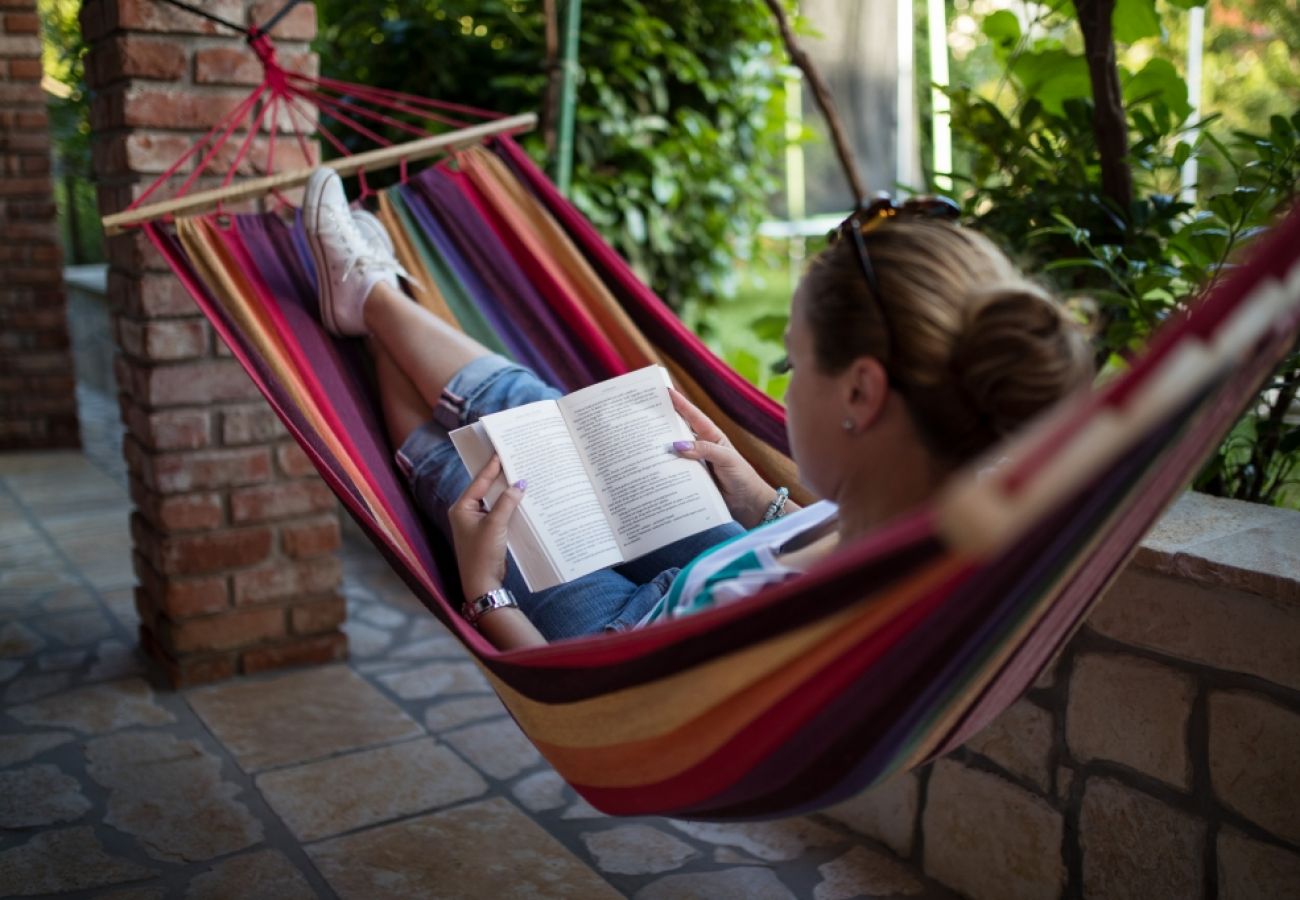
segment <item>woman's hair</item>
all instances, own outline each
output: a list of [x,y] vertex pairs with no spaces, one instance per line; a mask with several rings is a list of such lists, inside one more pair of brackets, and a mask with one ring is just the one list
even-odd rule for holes
[[838,241],[814,259],[804,279],[804,307],[818,367],[825,375],[841,373],[853,360],[865,355],[879,359],[906,403],[925,441],[938,457],[954,465],[975,456],[1066,395],[1090,383],[1094,371],[1088,340],[1046,289],[1026,278],[989,239],[971,230],[936,220],[893,218],[862,235],[882,294],[872,297],[851,238]]

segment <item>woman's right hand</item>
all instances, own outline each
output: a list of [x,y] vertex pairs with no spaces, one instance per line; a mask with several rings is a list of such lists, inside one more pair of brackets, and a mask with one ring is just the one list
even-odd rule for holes
[[683,395],[671,387],[669,391],[674,406],[696,436],[696,440],[674,442],[674,451],[682,458],[703,460],[707,463],[733,518],[747,528],[757,525],[775,492],[739,453],[718,426]]

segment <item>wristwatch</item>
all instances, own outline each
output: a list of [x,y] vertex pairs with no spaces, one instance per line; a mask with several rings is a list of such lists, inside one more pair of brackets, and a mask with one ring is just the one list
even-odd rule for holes
[[476,627],[479,620],[487,613],[494,610],[504,608],[518,608],[518,604],[511,591],[505,588],[498,588],[489,591],[477,598],[467,601],[462,608],[462,615],[470,624]]

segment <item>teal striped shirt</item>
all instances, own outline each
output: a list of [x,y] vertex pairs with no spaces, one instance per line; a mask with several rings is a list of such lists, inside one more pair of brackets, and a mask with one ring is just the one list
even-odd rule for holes
[[757,593],[765,587],[797,575],[802,571],[781,564],[776,558],[776,550],[806,531],[819,527],[838,512],[836,505],[829,501],[820,501],[721,543],[693,560],[677,574],[668,591],[636,625],[642,627],[660,620],[692,614],[719,604],[734,601]]

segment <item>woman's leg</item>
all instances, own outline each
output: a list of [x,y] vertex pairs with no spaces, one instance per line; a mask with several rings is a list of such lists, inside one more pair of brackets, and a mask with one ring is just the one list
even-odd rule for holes
[[493,353],[474,339],[446,323],[385,282],[379,282],[371,291],[362,309],[364,320],[373,341],[426,402],[425,418],[438,402],[443,389],[469,362]]

